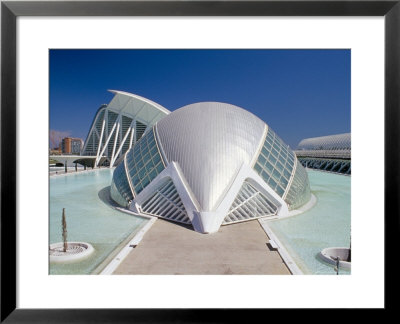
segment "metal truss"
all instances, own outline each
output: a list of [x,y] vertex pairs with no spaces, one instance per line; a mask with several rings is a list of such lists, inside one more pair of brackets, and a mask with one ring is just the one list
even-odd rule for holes
[[316,158],[308,157],[298,157],[299,162],[305,167],[308,168],[317,169],[335,173],[346,174],[351,175],[351,160],[333,159]]

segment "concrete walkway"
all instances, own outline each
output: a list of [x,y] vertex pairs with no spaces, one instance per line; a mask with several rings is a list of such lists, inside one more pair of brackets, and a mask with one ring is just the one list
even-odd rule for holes
[[201,234],[194,231],[191,227],[187,227],[160,219],[158,219],[144,237],[138,246],[132,250],[115,271],[114,274],[150,274],[157,275],[180,274],[284,274],[291,274],[278,253],[270,250],[267,245],[268,237],[257,220],[234,224],[221,227],[218,233],[210,234]]

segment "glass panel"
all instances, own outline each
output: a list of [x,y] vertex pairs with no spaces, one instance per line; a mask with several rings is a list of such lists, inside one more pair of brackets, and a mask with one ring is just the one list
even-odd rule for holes
[[161,172],[164,168],[163,164],[160,162],[156,167],[158,173],[162,173]]
[[272,147],[272,143],[270,143],[266,141],[264,142],[264,146],[269,152],[271,148]]
[[145,177],[146,173],[146,170],[143,166],[143,168],[139,170],[138,174],[141,180],[142,179]]
[[279,157],[279,161],[284,165],[286,160],[281,154]]
[[265,182],[269,182],[268,181],[270,177],[270,175],[264,171],[261,173],[261,175],[262,177]]
[[156,146],[155,145],[151,148],[150,152],[151,156],[155,156],[158,152],[158,150]]
[[279,186],[276,187],[276,193],[277,191],[278,195],[282,197],[284,193],[284,189]]
[[261,154],[260,153],[258,160],[261,165],[264,165],[266,161],[266,158]]
[[152,160],[149,160],[146,164],[145,166],[147,174],[148,172],[149,174],[154,167],[154,165],[152,161]]
[[[135,192],[138,193],[156,177],[164,168],[161,156],[159,155],[154,136],[154,130],[150,129],[136,144],[132,150],[133,154],[130,152],[127,153],[127,160],[129,160],[128,167],[129,173],[131,177]],[[143,182],[139,182],[141,178]]]
[[274,168],[268,161],[265,166],[266,168],[269,172],[269,173],[273,173],[272,172]]
[[157,165],[161,160],[160,156],[158,155],[160,154],[155,154],[157,155],[153,156],[153,161],[154,165]]
[[111,185],[111,189],[110,193],[113,200],[117,202],[120,206],[126,207],[131,200],[133,199],[133,195],[130,188],[126,175],[125,170],[125,165],[123,160],[118,167],[114,171],[113,177]]
[[150,153],[146,152],[147,153],[143,156],[142,160],[143,158],[143,160],[145,164],[148,160],[149,162],[150,157]]
[[271,188],[275,190],[275,188],[277,184],[273,179],[274,178],[270,178],[268,182],[268,183],[271,187]]
[[269,151],[267,151],[267,150],[264,146],[262,149],[263,156],[264,155],[267,159],[269,155]]
[[287,169],[284,169],[283,174],[289,181],[291,174],[291,173],[288,172]]
[[136,187],[135,185],[135,189],[136,193],[140,193],[143,189],[142,185],[139,183]]
[[254,167],[255,171],[259,174],[261,173],[262,169],[262,168],[259,164],[258,162],[257,162]]
[[287,188],[286,187],[288,183],[288,180],[283,177],[281,177],[280,180],[280,184],[283,188]]
[[279,154],[278,155],[278,151],[273,148],[271,152],[274,156],[276,158],[278,158]]
[[290,179],[294,164],[296,160],[294,159],[295,155],[288,145],[287,145],[269,128],[265,142],[255,164],[254,169],[270,186],[274,190],[280,195],[282,196],[287,188],[289,180]]
[[139,170],[144,166],[144,163],[142,159],[138,159],[136,163],[136,167],[138,171]]
[[278,181],[279,180],[281,175],[280,174],[278,171],[279,170],[274,169],[273,173],[272,174],[272,175],[275,179],[276,180]]
[[146,176],[143,180],[141,184],[142,184],[143,188],[147,186],[150,182],[150,180],[148,176]]
[[281,172],[282,172],[284,168],[282,164],[278,161],[275,166],[278,171]]
[[149,175],[151,179],[154,179],[158,174],[156,169],[153,169],[150,173]]
[[137,175],[134,177],[133,177],[131,181],[132,181],[133,186],[136,186],[140,181],[139,176]]
[[309,201],[311,195],[309,183],[308,176],[305,169],[301,165],[299,162],[297,162],[296,171],[290,188],[285,200],[288,204],[290,210],[295,209],[303,205]]
[[272,155],[269,156],[269,162],[270,160],[271,164],[275,165],[276,161],[277,161],[275,157]]

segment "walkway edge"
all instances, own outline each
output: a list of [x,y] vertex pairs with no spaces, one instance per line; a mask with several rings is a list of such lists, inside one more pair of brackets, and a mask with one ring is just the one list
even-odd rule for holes
[[278,245],[277,250],[281,257],[284,262],[288,268],[290,272],[294,275],[300,275],[304,274],[297,265],[286,249],[275,234],[273,233],[271,229],[268,225],[268,220],[266,219],[258,219],[259,222],[262,227],[270,239],[272,240]]
[[143,238],[146,232],[150,229],[157,219],[157,217],[151,217],[149,221],[147,223],[126,245],[116,256],[99,274],[102,275],[111,275],[117,268],[126,257],[133,249],[136,245],[138,245]]

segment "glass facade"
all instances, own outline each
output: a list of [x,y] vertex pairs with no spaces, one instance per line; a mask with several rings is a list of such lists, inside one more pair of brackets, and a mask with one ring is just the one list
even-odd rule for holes
[[306,171],[298,161],[297,162],[296,171],[291,185],[285,200],[288,204],[290,210],[295,209],[303,205],[308,202],[311,196],[309,181],[308,176]]
[[126,176],[125,167],[125,161],[123,160],[114,171],[113,177],[111,185],[111,197],[120,205],[126,207],[133,198],[133,196]]
[[260,153],[254,166],[254,169],[273,190],[282,198],[286,190],[294,167],[295,155],[285,143],[269,128],[268,129],[267,136]]
[[[269,128],[268,129],[267,136],[260,153],[254,166],[254,169],[263,179],[279,196],[284,198],[290,210],[296,209],[304,204],[309,200],[311,195],[308,177],[306,171],[298,161],[293,151]],[[289,185],[290,180],[294,167],[296,162],[296,171],[290,186]]]
[[143,136],[131,150],[126,153],[126,166],[129,178],[130,177],[134,192],[133,194],[136,195],[140,193],[156,176],[164,170],[165,164],[160,154],[157,146],[154,131],[154,127],[146,133]]
[[[154,131],[154,129],[151,129],[141,138],[131,150],[126,153],[126,157],[118,166],[115,170],[111,186],[111,196],[119,205],[126,207],[133,198],[143,190],[158,174],[164,170],[165,164],[159,152],[156,142]],[[132,193],[127,176],[127,172],[134,192]]]

